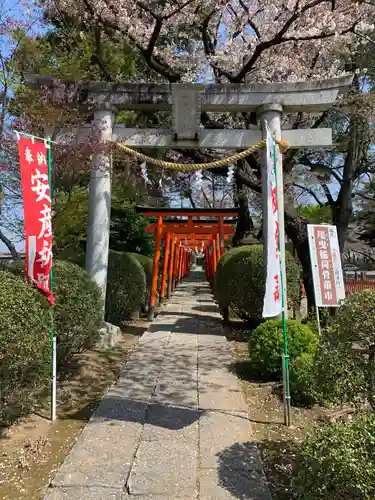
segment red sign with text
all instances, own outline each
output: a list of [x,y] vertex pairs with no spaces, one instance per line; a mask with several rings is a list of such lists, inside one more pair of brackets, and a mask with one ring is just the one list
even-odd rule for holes
[[338,307],[345,298],[345,285],[344,285],[340,251],[336,227],[332,225],[309,225],[307,226],[309,242],[309,247],[314,288],[315,302],[317,307]]
[[318,270],[322,300],[324,306],[329,306],[336,305],[337,301],[335,281],[330,242],[328,227],[319,227],[315,226],[314,231],[316,250]]
[[18,142],[20,167],[24,209],[25,251],[25,274],[34,284],[48,296],[48,300],[53,304],[54,300],[51,289],[50,274],[52,266],[52,236],[51,213],[51,197],[48,170],[47,153],[47,145],[43,142],[38,142],[31,139],[20,138]]

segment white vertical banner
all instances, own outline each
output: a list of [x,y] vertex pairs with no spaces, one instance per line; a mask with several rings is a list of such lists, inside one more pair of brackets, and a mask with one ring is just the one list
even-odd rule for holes
[[282,297],[279,252],[279,231],[276,181],[274,163],[274,140],[267,126],[266,149],[267,189],[266,195],[267,197],[267,213],[262,215],[267,218],[267,235],[263,235],[267,238],[267,267],[265,293],[263,311],[263,317],[275,317],[281,314],[282,310]]

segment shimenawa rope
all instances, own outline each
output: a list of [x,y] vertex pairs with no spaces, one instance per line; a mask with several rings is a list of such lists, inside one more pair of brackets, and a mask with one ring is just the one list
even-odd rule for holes
[[[206,163],[196,164],[177,163],[160,160],[146,155],[126,146],[125,144],[117,143],[117,146],[126,153],[139,159],[146,161],[151,164],[171,170],[186,172],[193,172],[226,166],[238,160],[243,159],[247,156],[265,147],[267,141],[263,139],[251,147],[247,149],[224,158]],[[286,141],[280,140],[275,140],[279,147],[282,154],[288,149],[289,145]]]

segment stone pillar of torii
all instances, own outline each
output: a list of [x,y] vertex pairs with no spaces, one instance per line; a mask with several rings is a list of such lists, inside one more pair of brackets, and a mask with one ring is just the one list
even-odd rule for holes
[[[281,129],[281,118],[284,113],[313,113],[324,112],[334,104],[339,91],[345,90],[351,85],[352,77],[346,76],[340,78],[311,83],[264,84],[212,84],[208,85],[186,84],[124,84],[97,82],[86,83],[83,88],[87,102],[96,107],[93,123],[74,129],[45,129],[45,135],[64,145],[85,141],[92,133],[94,124],[100,131],[99,141],[120,141],[132,148],[209,148],[231,150],[242,150],[250,147],[266,136],[266,124],[276,139],[287,141],[291,149],[327,148],[332,146],[332,132],[330,128],[294,129]],[[89,216],[87,238],[86,269],[100,287],[105,298],[107,278],[111,200],[111,154],[101,153],[93,156],[89,193]],[[172,129],[137,129],[115,124],[113,109],[139,110],[170,111],[172,115]],[[258,129],[201,129],[201,111],[216,112],[256,112],[262,126]],[[282,261],[285,267],[284,205],[283,194],[283,170],[279,167],[277,172],[278,190],[278,205],[280,212],[280,249]],[[62,91],[53,78],[29,76],[29,84],[54,88],[58,93]],[[262,188],[265,194],[267,184],[266,167],[263,163]],[[263,214],[267,213],[267,198],[263,195]],[[266,217],[264,217],[263,234],[267,234]],[[267,259],[267,242],[265,238],[265,259]],[[284,298],[286,304],[286,285],[284,280]],[[282,165],[280,151],[277,164]]]

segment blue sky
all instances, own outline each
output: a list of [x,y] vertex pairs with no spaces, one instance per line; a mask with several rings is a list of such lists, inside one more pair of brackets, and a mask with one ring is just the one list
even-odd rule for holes
[[[6,18],[10,18],[13,20],[27,23],[30,27],[30,31],[36,34],[42,32],[45,28],[42,24],[37,21],[37,11],[32,11],[29,17],[26,13],[25,7],[17,0],[0,0],[0,22],[5,20]],[[12,48],[9,38],[6,36],[0,36],[0,50],[2,55],[6,57]],[[15,210],[14,216],[18,218],[22,217],[22,210],[17,207]],[[24,242],[18,242],[14,241],[18,250],[21,251],[24,249]],[[6,248],[0,241],[0,252],[4,252],[8,250]],[[14,235],[8,233],[7,236],[14,240]]]

